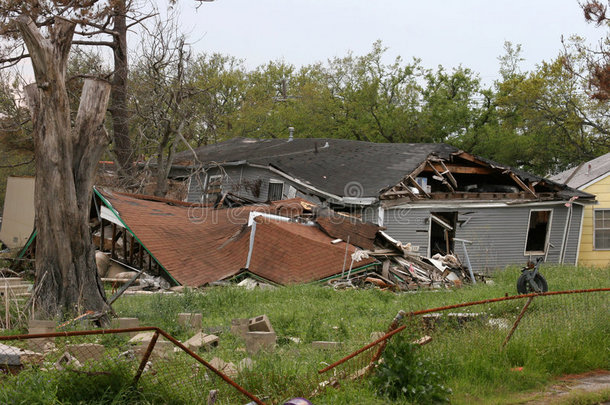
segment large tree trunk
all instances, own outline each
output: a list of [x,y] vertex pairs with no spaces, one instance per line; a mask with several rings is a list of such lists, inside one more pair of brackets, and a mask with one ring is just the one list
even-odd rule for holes
[[49,37],[44,37],[29,16],[21,16],[16,20],[30,54],[37,83],[26,87],[26,93],[32,116],[36,161],[35,201],[37,234],[36,257],[36,275],[34,301],[35,317],[44,318],[80,314],[87,310],[104,311],[109,309],[97,272],[89,225],[89,216],[92,193],[92,185],[96,166],[107,140],[103,124],[111,86],[107,82],[91,79],[85,81],[76,118],[72,126],[67,90],[65,86],[66,67],[74,29],[74,23],[56,17],[54,26],[49,27]]
[[117,2],[114,8],[113,44],[114,66],[114,72],[112,81],[111,102],[111,110],[113,125],[114,152],[119,168],[119,174],[122,179],[130,180],[133,174],[133,169],[132,164],[134,159],[131,141],[129,135],[129,111],[127,105],[127,90],[128,68],[127,41],[126,8],[124,0]]

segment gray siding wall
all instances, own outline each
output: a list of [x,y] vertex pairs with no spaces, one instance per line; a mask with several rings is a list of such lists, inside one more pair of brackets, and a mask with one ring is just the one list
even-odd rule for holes
[[[267,201],[270,180],[282,181],[284,183],[283,192],[283,199],[288,198],[289,188],[290,186],[294,187],[297,191],[295,196],[316,202],[320,201],[317,198],[300,191],[298,186],[294,183],[266,169],[253,167],[245,165],[225,167],[225,175],[222,182],[222,188],[223,192],[230,192],[238,196],[259,202],[263,202]],[[205,190],[203,186],[204,184],[205,174],[201,174],[199,178],[193,176],[190,181],[187,200],[189,202],[201,202]],[[208,177],[220,174],[219,169],[213,168],[208,170],[207,175]]]
[[[384,223],[390,236],[402,241],[420,247],[419,254],[427,255],[428,245],[429,217],[431,212],[458,211],[458,225],[456,229],[456,238],[468,240],[474,243],[466,246],[473,268],[477,271],[487,272],[510,265],[525,263],[529,257],[525,255],[525,246],[531,209],[552,209],[552,215],[549,242],[555,246],[549,249],[547,262],[559,263],[568,210],[563,204],[548,206],[506,207],[459,209],[443,209],[439,208],[429,209],[386,209]],[[575,264],[582,207],[575,205],[573,211],[565,255],[565,263]],[[455,251],[462,261],[465,261],[461,242],[455,242]]]

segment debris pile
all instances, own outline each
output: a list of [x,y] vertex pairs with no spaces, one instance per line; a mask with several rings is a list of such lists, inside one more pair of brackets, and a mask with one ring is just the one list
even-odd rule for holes
[[348,274],[330,282],[336,289],[345,288],[374,286],[395,291],[401,291],[416,290],[422,288],[438,288],[459,287],[465,282],[471,282],[467,269],[455,255],[449,254],[444,256],[437,254],[430,258],[418,255],[413,252],[409,244],[405,245],[389,236],[384,231],[378,231],[374,243],[373,249],[356,251],[352,256],[352,261],[356,262],[363,257],[371,257],[377,259],[381,264],[374,269],[352,274]]

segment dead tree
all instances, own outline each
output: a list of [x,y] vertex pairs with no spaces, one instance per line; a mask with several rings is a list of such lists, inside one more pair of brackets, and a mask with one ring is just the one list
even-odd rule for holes
[[35,200],[37,237],[36,254],[36,276],[34,300],[35,316],[48,318],[83,312],[87,310],[102,311],[108,310],[103,287],[96,271],[95,252],[91,239],[89,224],[89,216],[94,174],[99,159],[108,142],[108,138],[103,125],[111,87],[109,83],[95,79],[87,79],[84,84],[78,111],[72,124],[68,96],[66,88],[66,68],[75,28],[74,22],[56,16],[53,24],[48,27],[46,37],[28,15],[17,17],[17,26],[27,47],[37,83],[26,86],[26,94],[32,118],[36,166]]

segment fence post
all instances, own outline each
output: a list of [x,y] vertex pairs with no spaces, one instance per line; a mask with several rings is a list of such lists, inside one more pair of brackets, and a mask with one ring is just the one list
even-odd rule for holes
[[156,330],[152,338],[142,359],[138,370],[134,378],[133,385],[137,384],[145,368],[149,358],[153,350],[159,336],[159,332],[160,331]]
[[514,323],[511,329],[502,344],[501,349],[503,349],[510,339],[518,326],[523,316],[534,298],[534,296],[530,296],[521,311]]

